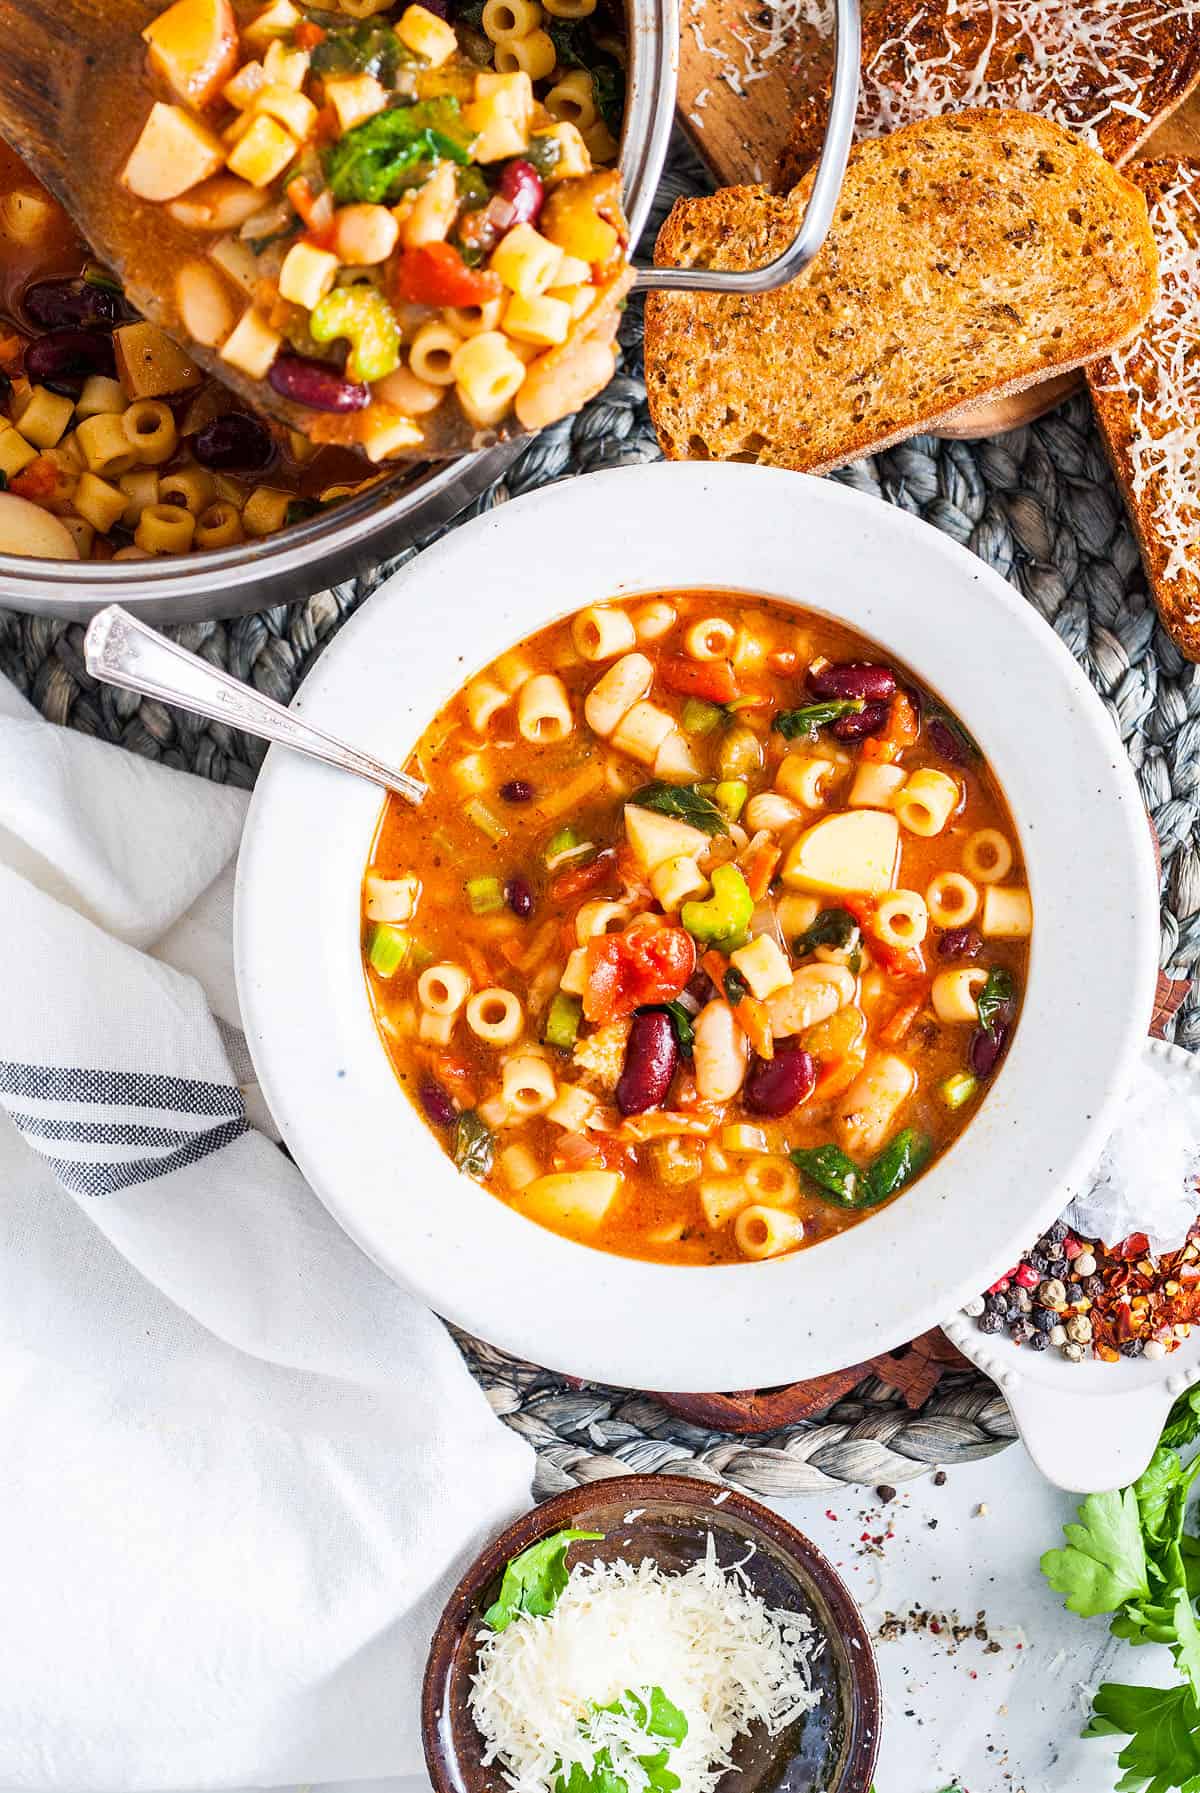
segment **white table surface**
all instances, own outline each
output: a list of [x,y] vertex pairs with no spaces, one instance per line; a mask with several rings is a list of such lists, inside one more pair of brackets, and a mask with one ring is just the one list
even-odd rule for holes
[[[1167,1683],[1173,1676],[1167,1651],[1117,1644],[1102,1620],[1083,1621],[1066,1612],[1036,1567],[1041,1551],[1061,1542],[1060,1525],[1074,1516],[1077,1499],[1052,1489],[1017,1444],[990,1461],[948,1471],[944,1486],[923,1478],[883,1508],[868,1489],[851,1489],[829,1501],[819,1498],[775,1503],[782,1514],[812,1538],[844,1576],[876,1635],[888,1610],[903,1617],[914,1607],[972,1624],[981,1609],[998,1652],[973,1637],[956,1646],[948,1633],[926,1629],[876,1643],[886,1705],[876,1793],[938,1793],[954,1785],[966,1793],[1110,1793],[1117,1776],[1107,1740],[1081,1741],[1086,1689],[1105,1679]],[[336,1784],[327,1793],[426,1793],[423,1778]],[[878,1550],[862,1541],[886,1533],[893,1531]]]

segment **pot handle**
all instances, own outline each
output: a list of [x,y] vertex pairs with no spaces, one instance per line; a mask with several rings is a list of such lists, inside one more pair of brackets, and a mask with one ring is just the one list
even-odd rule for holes
[[1173,1399],[1162,1384],[1116,1395],[1076,1393],[1019,1379],[1003,1391],[1023,1441],[1037,1467],[1057,1488],[1083,1494],[1128,1486],[1142,1473],[1151,1459]]
[[835,25],[835,59],[828,124],[811,192],[799,230],[789,247],[772,261],[757,269],[726,271],[689,267],[654,267],[637,269],[633,290],[641,293],[654,289],[702,291],[730,294],[753,294],[773,290],[795,279],[813,260],[826,239],[843,182],[854,129],[860,85],[861,24],[860,0],[836,0]]

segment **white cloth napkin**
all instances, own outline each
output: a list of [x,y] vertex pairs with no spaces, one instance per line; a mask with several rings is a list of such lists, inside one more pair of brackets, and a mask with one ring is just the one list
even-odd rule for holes
[[45,723],[0,679],[0,1787],[82,1789],[210,1788],[409,1774],[421,1767],[417,1698],[427,1640],[451,1583],[490,1534],[530,1502],[531,1453],[491,1416],[440,1323],[380,1273],[337,1228],[280,1150],[251,1125],[230,1060],[241,1046],[231,964],[232,867],[245,811],[244,797]]

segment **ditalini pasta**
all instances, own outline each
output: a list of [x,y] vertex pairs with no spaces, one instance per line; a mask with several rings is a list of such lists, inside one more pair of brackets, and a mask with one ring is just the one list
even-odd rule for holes
[[[759,1261],[801,1250],[863,1219],[909,1184],[962,1131],[999,1070],[1017,1024],[1034,916],[1010,812],[972,738],[912,675],[835,622],[755,597],[682,591],[587,607],[484,666],[430,724],[413,757],[431,792],[420,811],[387,801],[364,881],[363,958],[382,1043],[403,1083],[460,1167],[526,1218],[592,1246],[681,1265]],[[496,30],[529,15],[493,0]]]

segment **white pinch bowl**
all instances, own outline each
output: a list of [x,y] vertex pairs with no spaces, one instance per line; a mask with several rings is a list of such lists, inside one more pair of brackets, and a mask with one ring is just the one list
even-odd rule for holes
[[[1146,1468],[1174,1400],[1200,1379],[1200,1326],[1172,1353],[1161,1360],[1126,1359],[1110,1364],[1095,1360],[1072,1365],[1053,1348],[1041,1353],[1015,1347],[1005,1335],[983,1335],[972,1317],[960,1311],[942,1328],[960,1351],[1000,1385],[1031,1458],[1050,1481],[1067,1490],[1084,1493],[1128,1485]],[[1182,1047],[1149,1038],[1142,1050],[1166,1072],[1169,1086],[1184,1093],[1187,1083],[1200,1077],[1200,1060]]]
[[977,1115],[951,1149],[899,1200],[844,1234],[781,1260],[720,1267],[671,1267],[601,1253],[540,1228],[457,1172],[398,1084],[374,1029],[360,958],[360,883],[381,808],[376,790],[273,747],[256,786],[239,867],[236,932],[239,987],[248,1040],[268,1103],[299,1166],[329,1209],[376,1262],[447,1318],[511,1353],[592,1379],[633,1387],[699,1391],[770,1386],[825,1373],[912,1339],[998,1276],[1055,1216],[1096,1158],[1150,1021],[1158,944],[1156,878],[1150,835],[1136,783],[1108,714],[1057,637],[1004,580],[940,533],[897,509],[833,483],[747,465],[657,464],[581,477],[496,508],[450,535],[388,581],[323,654],[294,701],[304,718],[400,764],[435,710],[497,653],[577,607],[620,595],[692,586],[765,594],[841,618],[903,662],[958,712],[978,740],[1010,800],[1036,912],[1030,979],[1013,1045]]

